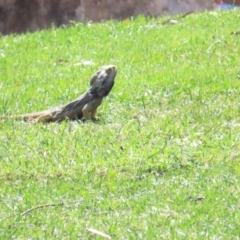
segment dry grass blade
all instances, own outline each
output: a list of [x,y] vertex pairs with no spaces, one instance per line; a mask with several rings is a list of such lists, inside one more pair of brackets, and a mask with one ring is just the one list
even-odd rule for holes
[[92,233],[100,236],[107,239],[112,239],[111,236],[104,233],[98,230],[91,228],[87,228],[87,232],[88,231]]
[[78,201],[72,201],[67,203],[67,202],[52,203],[48,204],[44,204],[33,207],[27,210],[22,213],[21,212],[21,216],[23,216],[33,211],[34,210],[47,207],[52,207],[62,205],[64,205],[77,203],[80,201],[76,200]]
[[49,204],[45,204],[37,206],[34,207],[25,211],[20,215],[23,216],[28,213],[36,209],[48,207],[51,207],[60,205],[64,205],[64,203],[62,202],[60,203],[55,203]]

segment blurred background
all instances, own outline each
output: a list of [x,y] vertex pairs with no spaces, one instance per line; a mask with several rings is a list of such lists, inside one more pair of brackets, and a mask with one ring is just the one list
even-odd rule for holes
[[225,1],[217,0],[23,0],[0,0],[0,33],[4,35],[12,33],[23,33],[27,31],[31,32],[40,29],[47,28],[53,24],[56,26],[66,25],[73,21],[98,21],[112,19],[117,19],[121,20],[131,16],[136,16],[140,14],[156,17],[163,15],[168,15],[193,12],[216,9],[225,10],[240,6],[240,0],[223,0]]

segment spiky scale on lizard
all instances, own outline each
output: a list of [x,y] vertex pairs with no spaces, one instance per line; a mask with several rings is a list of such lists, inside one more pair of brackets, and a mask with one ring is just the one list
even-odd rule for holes
[[101,105],[103,98],[107,96],[111,90],[114,85],[114,81],[117,73],[117,68],[113,65],[102,66],[91,78],[90,81],[90,88],[83,94],[75,100],[67,104],[50,109],[45,111],[27,114],[19,115],[4,116],[0,116],[0,120],[9,119],[22,119],[26,121],[41,122],[49,122],[58,121],[79,119],[90,120],[95,120],[96,116],[97,108]]

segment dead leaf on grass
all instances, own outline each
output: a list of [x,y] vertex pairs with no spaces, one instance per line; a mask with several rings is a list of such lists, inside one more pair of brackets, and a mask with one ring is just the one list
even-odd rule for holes
[[232,30],[231,35],[240,35],[240,31],[233,31]]
[[201,196],[197,197],[194,201],[196,201],[194,202],[201,201],[205,200],[205,197]]

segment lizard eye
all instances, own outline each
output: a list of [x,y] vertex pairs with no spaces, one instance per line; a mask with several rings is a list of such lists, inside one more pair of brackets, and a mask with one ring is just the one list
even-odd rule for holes
[[112,72],[112,68],[108,68],[106,71],[108,72],[106,73],[111,73]]

